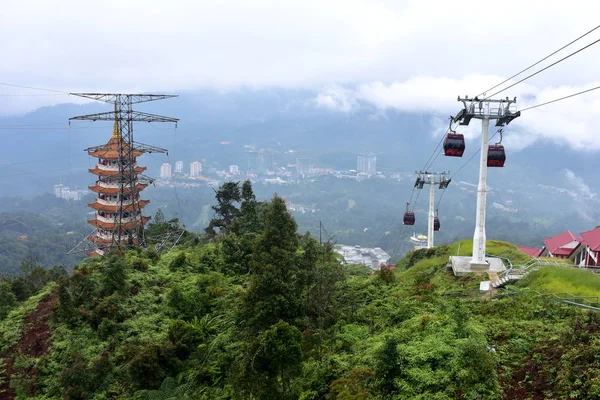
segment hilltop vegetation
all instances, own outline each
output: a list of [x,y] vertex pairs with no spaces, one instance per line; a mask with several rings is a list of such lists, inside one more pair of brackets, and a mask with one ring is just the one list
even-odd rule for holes
[[[0,299],[9,299],[11,304],[0,322],[0,392],[0,399],[231,399],[461,399],[594,398],[600,395],[598,340],[600,321],[595,313],[540,300],[525,289],[494,298],[478,295],[479,276],[454,277],[446,268],[447,257],[457,249],[444,246],[410,253],[392,269],[384,267],[371,276],[355,275],[339,263],[331,248],[296,232],[297,226],[280,197],[261,203],[255,200],[250,184],[222,186],[217,195],[216,214],[206,237],[189,234],[171,252],[160,254],[153,249],[113,252],[104,257],[86,260],[68,277],[51,277],[46,285],[33,288],[30,299],[16,299],[9,284],[0,285]],[[500,251],[512,248],[508,244],[494,243]]]

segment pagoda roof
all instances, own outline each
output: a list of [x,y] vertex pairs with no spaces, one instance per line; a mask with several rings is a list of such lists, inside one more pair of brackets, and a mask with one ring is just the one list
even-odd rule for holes
[[[92,169],[89,169],[89,172],[95,175],[102,176],[115,176],[119,175],[120,171],[118,170],[106,170],[96,167]],[[135,166],[134,171],[137,175],[143,172],[148,168],[146,167]]]
[[[92,149],[88,150],[88,154],[93,157],[105,159],[110,160],[117,160],[119,157],[118,144],[114,146],[109,142],[109,144],[103,146],[99,146]],[[134,149],[132,153],[133,157],[138,157],[142,155],[145,151],[138,149]],[[127,153],[128,146],[124,144],[123,149],[123,153]],[[112,147],[116,147],[116,149],[112,148]]]
[[126,211],[130,211],[136,209],[141,209],[145,207],[151,200],[139,200],[137,207],[134,208],[134,204],[123,205],[122,207],[119,205],[108,205],[102,204],[97,201],[93,203],[88,203],[88,206],[91,208],[102,211],[119,211],[117,210]]
[[[120,189],[121,188],[109,188],[101,186],[97,184],[92,186],[87,186],[90,190],[97,193],[110,194],[118,194]],[[135,189],[136,192],[140,192],[146,188],[149,184],[141,183],[137,183]],[[132,191],[130,187],[123,187],[123,193],[126,194],[130,193]]]
[[[88,220],[88,223],[93,226],[97,227],[111,230],[118,229],[118,224],[114,222],[105,222],[98,219],[94,219],[92,220]],[[122,229],[132,229],[138,226],[141,222],[144,226],[152,218],[148,216],[142,216],[141,220],[132,221],[125,223],[121,223],[120,225]]]
[[[120,148],[122,153],[128,153],[131,148],[128,143],[124,141],[118,126],[118,122],[116,119],[114,123],[112,135],[108,142],[104,145],[97,146],[86,149],[90,155],[97,158],[110,159],[118,159],[120,154],[119,150]],[[133,156],[137,157],[141,155],[145,152],[143,149],[135,148],[133,150]]]

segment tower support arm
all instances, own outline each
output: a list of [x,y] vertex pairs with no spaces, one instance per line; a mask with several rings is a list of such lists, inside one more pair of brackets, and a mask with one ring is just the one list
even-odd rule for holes
[[178,97],[178,95],[150,94],[129,94],[107,93],[68,93],[71,95],[108,103],[115,104],[122,102],[127,102],[130,104],[135,104]]
[[69,121],[74,120],[108,121],[120,120],[123,115],[125,115],[128,121],[141,122],[170,122],[177,123],[180,119],[170,117],[136,111],[119,112],[111,111],[107,112],[78,116],[69,118]]

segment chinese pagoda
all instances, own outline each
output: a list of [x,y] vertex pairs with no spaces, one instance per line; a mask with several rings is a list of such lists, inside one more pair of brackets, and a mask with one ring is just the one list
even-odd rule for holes
[[116,112],[112,137],[107,144],[86,149],[89,155],[98,159],[97,165],[88,171],[97,176],[96,183],[88,188],[97,194],[96,200],[88,205],[96,211],[94,219],[87,221],[97,229],[88,238],[96,248],[87,255],[103,255],[111,245],[124,246],[138,245],[145,225],[151,218],[142,215],[142,209],[148,204],[150,200],[140,200],[140,194],[148,185],[140,175],[146,168],[137,165],[137,158],[146,152],[144,148],[132,147],[122,138],[120,130]]

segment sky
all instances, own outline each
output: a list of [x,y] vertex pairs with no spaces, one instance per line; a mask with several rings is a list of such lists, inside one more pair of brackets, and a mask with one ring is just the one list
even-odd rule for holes
[[[77,0],[25,0],[5,2],[0,13],[1,58],[0,82],[65,91],[156,92],[178,93],[209,88],[221,90],[280,88],[314,90],[310,105],[341,113],[357,112],[365,104],[382,110],[434,113],[432,135],[446,128],[445,116],[458,112],[457,96],[477,95],[600,24],[600,2],[586,0],[556,1],[487,2],[338,0],[266,1],[101,0],[93,2]],[[544,140],[585,151],[600,152],[600,138],[595,128],[600,112],[600,91],[525,112],[506,131],[506,141],[519,149]],[[519,109],[600,85],[600,43],[499,95],[517,98]],[[0,85],[0,115],[23,113],[44,105],[77,100],[63,94]],[[600,38],[600,28],[533,70],[544,66]],[[477,135],[480,127],[461,128],[469,138]]]

